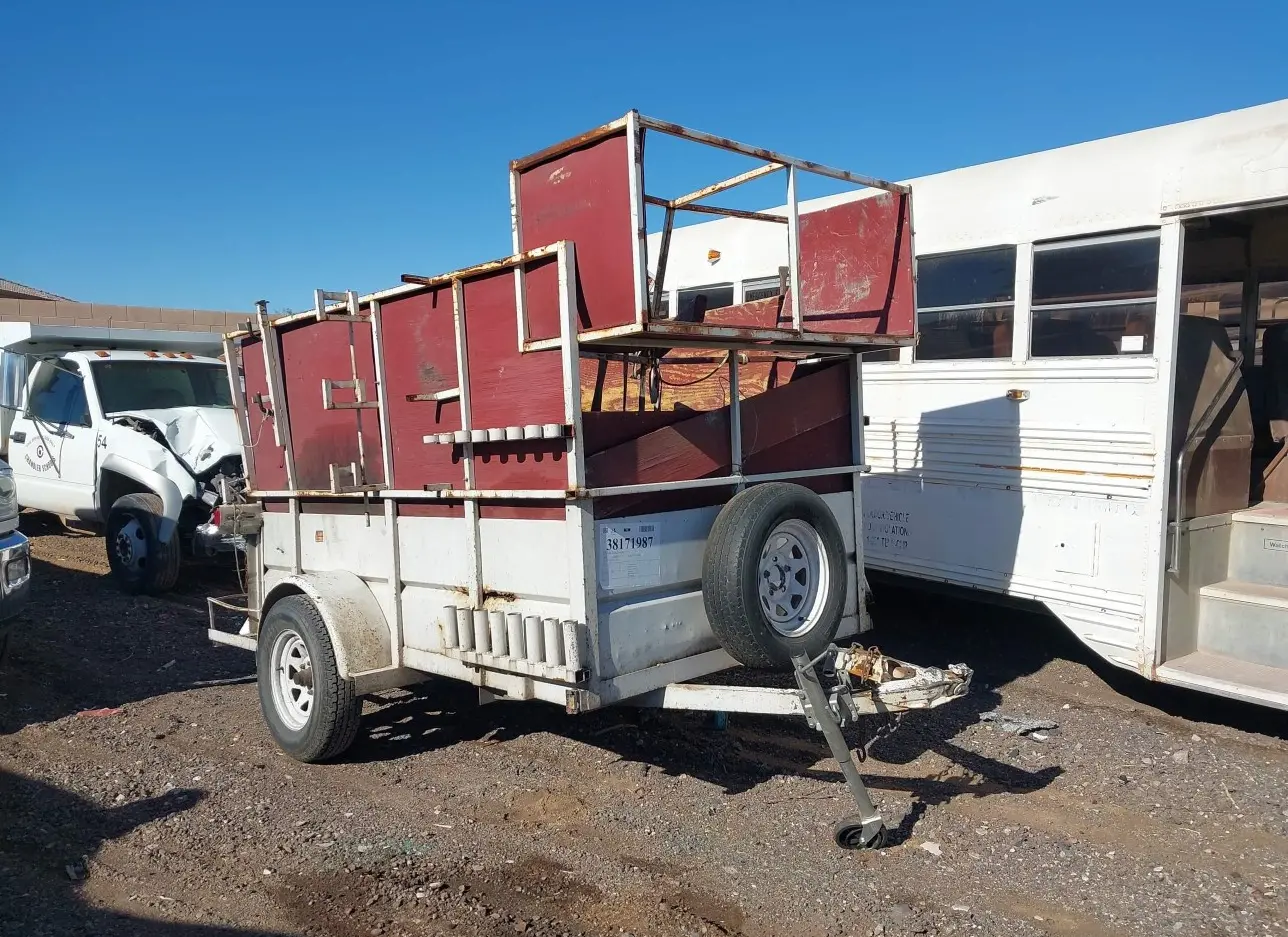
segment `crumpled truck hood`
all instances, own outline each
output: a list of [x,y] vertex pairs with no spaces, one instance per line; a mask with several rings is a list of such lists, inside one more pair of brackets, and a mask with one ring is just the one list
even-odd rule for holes
[[228,408],[200,407],[177,407],[169,408],[113,412],[109,418],[134,417],[150,421],[163,433],[171,449],[194,475],[200,475],[225,457],[242,455],[235,410]]

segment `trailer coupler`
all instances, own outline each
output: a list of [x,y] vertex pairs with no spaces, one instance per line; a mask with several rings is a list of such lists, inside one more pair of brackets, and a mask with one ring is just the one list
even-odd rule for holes
[[[838,764],[858,811],[838,821],[832,829],[835,843],[845,849],[880,848],[887,841],[887,829],[857,769],[842,728],[856,723],[862,716],[884,713],[897,715],[910,710],[933,708],[966,694],[973,672],[963,664],[952,665],[946,669],[917,667],[885,656],[876,648],[853,647],[842,650],[833,645],[817,658],[794,656],[795,678],[803,698],[807,723],[821,732]],[[825,689],[825,681],[831,683],[831,690]]]
[[878,649],[855,646],[843,649],[831,644],[819,657],[797,656],[792,659],[797,689],[701,684],[674,684],[631,701],[637,705],[676,709],[803,716],[809,725],[822,733],[839,767],[858,811],[836,822],[833,833],[836,844],[845,849],[879,848],[887,842],[886,826],[860,775],[842,728],[856,724],[862,717],[884,715],[895,717],[908,711],[934,708],[966,695],[974,672],[962,663],[943,668],[920,667],[885,656]]

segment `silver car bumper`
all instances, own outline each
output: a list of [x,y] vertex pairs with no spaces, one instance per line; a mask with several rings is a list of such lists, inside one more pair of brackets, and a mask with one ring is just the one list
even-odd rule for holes
[[31,559],[28,539],[16,530],[0,537],[0,622],[6,622],[24,610],[29,598],[31,574]]

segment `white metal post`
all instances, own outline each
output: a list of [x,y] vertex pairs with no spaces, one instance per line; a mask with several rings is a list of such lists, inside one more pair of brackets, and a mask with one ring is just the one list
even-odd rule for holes
[[[383,488],[392,490],[392,437],[388,410],[386,364],[383,348],[382,311],[381,303],[373,299],[370,303],[370,317],[375,371],[377,407],[382,453]],[[404,625],[401,597],[402,588],[397,503],[385,493],[383,500],[386,534],[389,539],[390,576],[389,581],[393,658],[393,667],[403,666],[403,647]]]
[[[518,347],[520,353],[526,352],[529,339],[526,306],[525,264],[521,261],[514,266]],[[510,197],[512,236],[512,253],[517,256],[521,253],[520,173],[512,168],[510,175]]]
[[1033,263],[1034,255],[1032,243],[1018,244],[1016,250],[1016,268],[1015,272],[1011,360],[1018,364],[1028,363],[1031,351],[1032,321],[1031,313]]
[[[1152,677],[1155,668],[1163,662],[1165,653],[1166,603],[1169,525],[1168,508],[1173,469],[1173,455],[1168,442],[1175,402],[1177,337],[1184,250],[1184,225],[1174,217],[1164,223],[1160,232],[1160,254],[1156,305],[1153,354],[1158,370],[1151,420],[1155,434],[1154,481],[1149,490],[1147,577],[1144,595],[1144,618],[1139,668],[1145,676]],[[1180,536],[1180,515],[1174,536]]]
[[588,640],[588,659],[582,664],[589,669],[594,681],[598,672],[599,652],[595,524],[592,499],[583,495],[586,483],[585,454],[582,439],[582,411],[579,346],[576,295],[576,251],[573,242],[561,242],[559,252],[559,291],[565,421],[571,428],[567,451],[567,487],[579,496],[567,502],[565,508],[569,601],[568,620],[585,626]]
[[860,633],[870,630],[873,626],[867,609],[866,596],[867,588],[864,545],[865,525],[861,493],[861,482],[865,464],[865,454],[862,373],[862,361],[860,353],[849,354],[851,457],[855,470],[852,476],[852,496],[855,549],[855,561],[857,613]]
[[628,176],[631,221],[634,238],[633,262],[635,281],[635,324],[643,329],[648,319],[649,300],[647,282],[647,219],[644,196],[643,147],[643,134],[639,121],[639,114],[633,109],[626,117]]
[[[462,445],[465,491],[473,491],[476,487],[473,457],[474,452],[470,434],[472,427],[465,305],[462,280],[456,279],[451,281],[458,379],[460,416],[465,437]],[[466,518],[466,544],[471,578],[468,584],[470,604],[473,609],[482,609],[483,589],[479,537],[479,504],[477,498],[467,497],[464,502]]]
[[792,304],[792,314],[793,330],[799,334],[803,329],[803,313],[801,305],[799,207],[797,187],[797,170],[795,166],[787,166],[788,233],[788,258],[790,282],[789,286]]

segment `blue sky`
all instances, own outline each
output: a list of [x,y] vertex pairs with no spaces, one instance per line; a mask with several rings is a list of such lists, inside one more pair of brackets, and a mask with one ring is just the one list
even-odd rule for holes
[[[1288,97],[1282,42],[1288,31],[1288,5],[1279,0],[1214,5],[1196,2],[906,2],[902,4],[709,2],[513,2],[109,3],[13,2],[0,15],[0,276],[87,301],[244,310],[261,297],[280,307],[307,308],[313,288],[372,290],[395,283],[402,272],[434,273],[503,255],[510,250],[507,161],[621,115],[631,109],[807,158],[895,180]],[[649,191],[678,195],[697,166],[687,162],[649,177]]]

